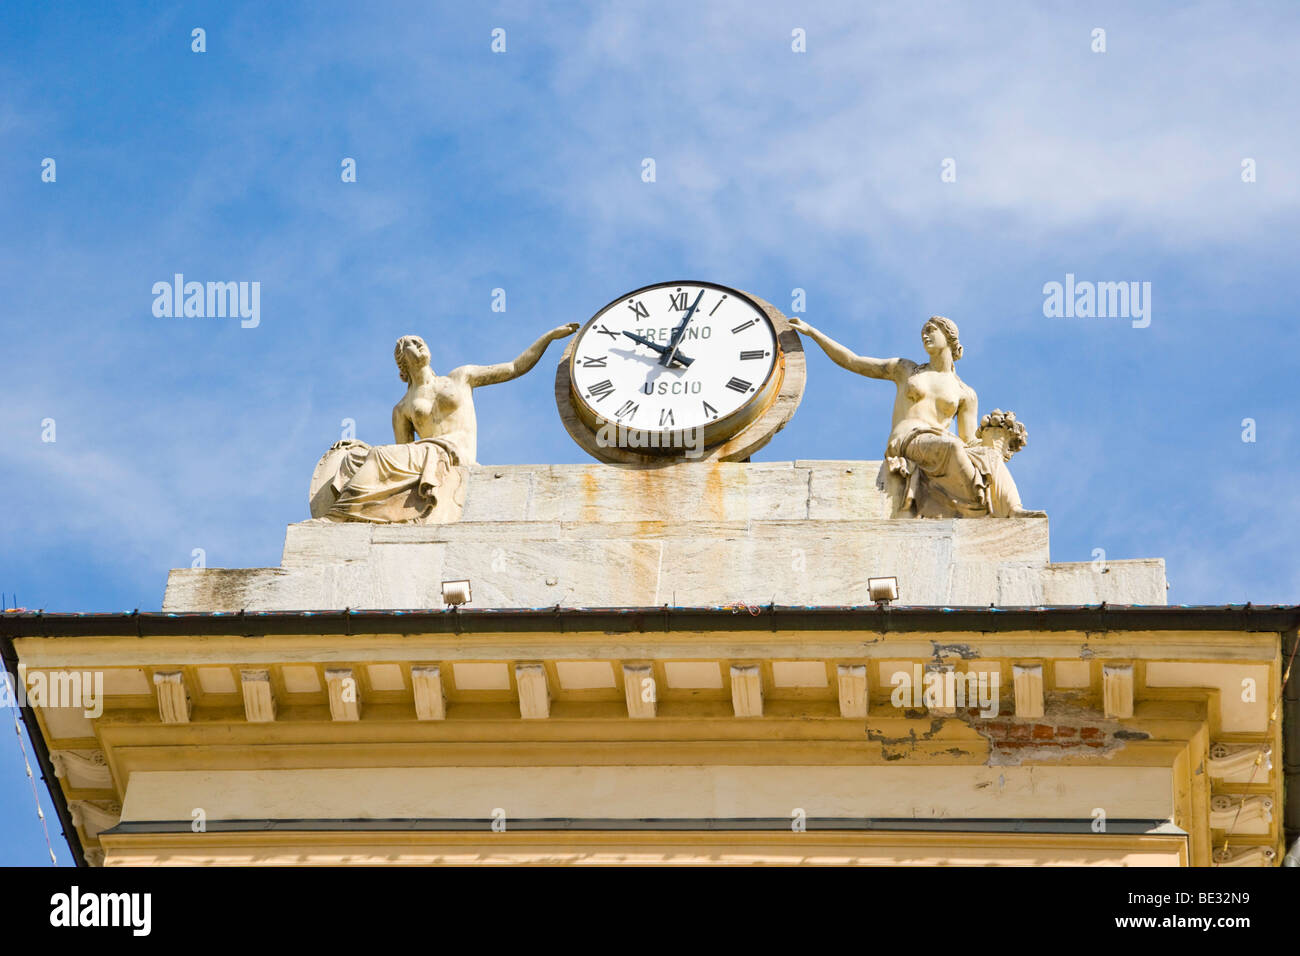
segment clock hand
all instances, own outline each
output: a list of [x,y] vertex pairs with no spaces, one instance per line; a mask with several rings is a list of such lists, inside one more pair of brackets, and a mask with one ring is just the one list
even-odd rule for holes
[[[667,352],[667,348],[659,345],[651,340],[633,333],[624,330],[623,334],[637,342],[645,345],[662,354]],[[678,353],[674,358],[674,360],[681,363],[685,366],[691,365],[694,360],[682,354]]]
[[691,306],[681,323],[674,331],[669,344],[668,349],[660,359],[660,363],[666,367],[671,363],[676,354],[679,344],[687,326],[702,298],[705,291],[702,287],[695,301]]

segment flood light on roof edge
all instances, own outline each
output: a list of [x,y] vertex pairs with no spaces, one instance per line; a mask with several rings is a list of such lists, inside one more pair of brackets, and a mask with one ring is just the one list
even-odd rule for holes
[[877,578],[868,578],[867,585],[870,599],[880,607],[898,599],[898,582],[897,577],[879,577]]
[[441,585],[441,593],[444,604],[453,607],[469,603],[471,599],[471,582],[467,580],[458,580],[454,581],[443,581]]

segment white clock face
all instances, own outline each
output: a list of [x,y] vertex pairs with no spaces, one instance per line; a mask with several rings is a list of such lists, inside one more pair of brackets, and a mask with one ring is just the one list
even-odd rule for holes
[[608,305],[582,329],[572,351],[571,374],[574,396],[593,418],[625,428],[648,432],[709,428],[758,405],[770,389],[778,355],[776,332],[764,311],[740,292],[708,283],[680,282],[654,285],[629,294]]

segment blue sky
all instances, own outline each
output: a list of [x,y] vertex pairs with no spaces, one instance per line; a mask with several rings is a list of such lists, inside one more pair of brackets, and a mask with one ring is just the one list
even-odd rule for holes
[[[0,389],[0,475],[8,502],[0,544],[0,591],[27,607],[57,611],[158,609],[167,573],[203,547],[209,567],[277,565],[286,523],[305,518],[309,472],[349,417],[368,442],[389,441],[389,411],[403,390],[391,358],[394,339],[411,332],[429,339],[436,370],[511,358],[545,328],[585,318],[618,294],[662,279],[701,278],[748,290],[788,310],[795,287],[806,291],[806,319],[864,355],[921,357],[920,324],[935,312],[957,321],[966,353],[957,370],[987,408],[1015,408],[1031,441],[1012,465],[1026,506],[1049,511],[1054,561],[1164,556],[1174,603],[1294,603],[1300,598],[1297,381],[1300,365],[1294,291],[1300,197],[1299,10],[1287,4],[996,4],[726,3],[513,4],[149,3],[60,5],[10,0],[0,13],[0,266],[5,373]],[[810,345],[808,386],[797,416],[758,458],[880,458],[889,426],[893,386],[845,374]],[[476,394],[484,463],[584,462],[553,407],[554,348],[531,375]],[[151,286],[179,272],[194,280],[261,282],[261,325],[244,329],[237,319],[155,318]],[[1080,280],[1151,282],[1151,320],[1044,317],[1043,286],[1070,273]],[[46,853],[13,735],[0,731],[0,863],[41,863]],[[340,182],[342,158],[356,159],[357,183]],[[191,52],[192,28],[206,29],[206,53]],[[492,29],[506,30],[506,53],[491,52]],[[495,287],[507,290],[507,312],[490,309]],[[56,182],[41,182],[43,158],[56,160]],[[806,53],[791,50],[793,29],[806,31]],[[1242,160],[1255,160],[1256,182],[1242,182]],[[656,182],[641,179],[645,157],[656,160]],[[1256,441],[1242,441],[1244,418],[1255,420]],[[1096,27],[1106,30],[1106,52],[1093,52]],[[54,419],[56,441],[42,441],[43,420]],[[940,179],[950,157],[957,181]]]

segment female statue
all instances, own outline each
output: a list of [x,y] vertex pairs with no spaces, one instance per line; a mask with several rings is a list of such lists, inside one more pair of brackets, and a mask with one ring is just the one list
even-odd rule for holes
[[[894,503],[894,514],[920,517],[1017,516],[1046,516],[1022,509],[1018,493],[1004,462],[1027,441],[1023,425],[1016,422],[1014,414],[997,411],[998,422],[988,421],[978,430],[977,393],[957,376],[954,363],[963,355],[956,324],[943,316],[932,316],[922,327],[922,343],[930,360],[922,365],[903,358],[881,359],[859,356],[797,317],[789,319],[790,326],[817,342],[835,364],[861,375],[893,381],[897,387],[892,426],[878,483],[889,493]],[[958,433],[949,430],[955,418]]]
[[407,384],[406,393],[393,409],[392,417],[395,445],[371,446],[355,439],[336,442],[318,464],[310,491],[312,516],[338,521],[366,521],[380,523],[441,522],[458,520],[463,503],[465,473],[462,467],[476,463],[476,419],[471,390],[477,387],[504,382],[520,377],[535,366],[551,342],[572,334],[579,326],[573,322],[547,332],[512,361],[488,366],[464,365],[441,377],[431,369],[429,348],[422,338],[411,334],[397,339],[394,355],[401,380]]

